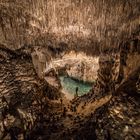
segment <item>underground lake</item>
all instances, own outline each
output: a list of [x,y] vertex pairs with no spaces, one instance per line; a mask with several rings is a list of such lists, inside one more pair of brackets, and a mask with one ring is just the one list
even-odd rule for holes
[[92,88],[92,84],[94,83],[83,82],[83,81],[76,80],[70,77],[64,76],[60,76],[59,79],[60,77],[61,84],[64,92],[68,94],[71,94],[74,98],[74,96],[76,92],[76,87],[78,87],[78,96],[84,95],[84,94],[88,93],[91,88]]

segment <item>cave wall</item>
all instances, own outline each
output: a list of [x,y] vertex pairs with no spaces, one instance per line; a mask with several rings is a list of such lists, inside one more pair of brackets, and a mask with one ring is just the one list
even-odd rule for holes
[[[138,119],[140,115],[139,103],[140,99],[138,87],[139,86],[140,68],[140,61],[139,63],[140,57],[138,49],[139,47],[138,43],[137,45],[130,46],[130,42],[132,42],[132,40],[128,40],[128,42],[126,42],[122,45],[121,45],[119,57],[119,68],[116,69],[119,70],[121,67],[121,71],[118,71],[118,76],[121,72],[122,74],[122,78],[120,82],[119,81],[115,83],[115,91],[110,101],[105,104],[105,105],[96,110],[95,114],[98,115],[97,118],[99,124],[98,125],[96,133],[97,135],[98,139],[118,139],[123,140],[124,138],[127,139],[139,139],[139,128],[138,130],[139,121]],[[99,82],[100,82],[104,81],[105,75],[103,75],[104,77],[99,78]],[[107,76],[108,80],[111,75],[111,68],[110,70],[110,74]],[[108,95],[107,91],[105,95]],[[106,84],[106,88],[107,86],[109,84]]]
[[137,69],[140,65],[140,54],[136,53],[132,54],[128,54],[128,57],[126,62],[127,66],[125,67],[124,68],[124,73],[125,79],[127,79],[131,73]]
[[129,39],[129,40],[120,45],[120,68],[118,81],[125,79],[127,79],[131,73],[137,69],[140,65],[139,58],[140,58],[139,45],[140,40],[139,39],[139,33],[137,37],[137,34],[134,38],[133,36],[133,39]]
[[[93,93],[99,97],[105,96],[109,94],[114,94],[116,89],[125,81],[127,81],[128,77],[130,77],[140,66],[140,62],[139,43],[139,39],[137,35],[133,37],[133,39],[130,38],[130,39],[120,44],[120,47],[119,52],[113,53],[109,52],[108,50],[103,53],[105,54],[100,55],[99,61],[99,65],[98,76],[97,81],[94,88],[93,89]],[[136,92],[136,82],[133,78],[134,82],[130,83],[134,86],[128,87],[129,88],[128,90]],[[140,75],[140,72],[138,72],[138,75]],[[133,90],[129,89],[132,88]],[[135,84],[132,84],[133,83]]]

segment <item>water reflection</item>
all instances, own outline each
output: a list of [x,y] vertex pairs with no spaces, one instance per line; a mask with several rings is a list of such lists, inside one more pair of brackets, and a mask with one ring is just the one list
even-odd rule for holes
[[90,83],[80,81],[72,79],[71,77],[61,76],[60,77],[61,83],[64,91],[70,94],[75,95],[77,86],[78,88],[78,94],[79,96],[85,94],[92,88],[92,84]]

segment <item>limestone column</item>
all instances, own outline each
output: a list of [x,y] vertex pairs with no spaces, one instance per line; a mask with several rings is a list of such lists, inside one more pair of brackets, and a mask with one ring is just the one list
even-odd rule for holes
[[113,70],[112,72],[113,68],[113,59],[108,55],[102,55],[101,57],[100,55],[99,64],[98,76],[97,80],[94,90],[94,94],[98,96],[96,97],[100,97],[99,98],[106,95],[111,94],[112,94],[112,93],[114,90],[114,82],[112,76]]

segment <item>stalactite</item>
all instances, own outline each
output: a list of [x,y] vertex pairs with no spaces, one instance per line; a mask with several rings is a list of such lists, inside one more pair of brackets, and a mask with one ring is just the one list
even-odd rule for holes
[[[9,23],[12,29],[11,19],[16,22],[24,23],[22,18],[26,19],[27,26],[22,27],[18,25],[12,30],[15,31],[17,35],[20,34],[20,38],[22,34],[22,38],[26,38],[28,35],[33,41],[35,37],[36,39],[37,29],[42,35],[48,31],[50,33],[54,32],[56,34],[60,34],[59,38],[64,38],[68,34],[76,37],[71,37],[71,39],[82,38],[91,38],[109,46],[113,46],[117,45],[112,40],[112,38],[117,38],[119,42],[131,35],[134,29],[136,29],[139,23],[137,15],[135,19],[129,18],[132,14],[138,15],[138,0],[134,0],[133,2],[129,1],[123,6],[123,0],[115,1],[110,0],[106,1],[100,1],[95,0],[93,1],[89,0],[87,1],[83,0],[79,1],[67,0],[68,1],[63,0],[59,1],[60,0],[43,0],[39,1],[35,0],[26,0],[22,2],[18,0],[17,1],[7,2],[2,1],[0,4],[3,10],[0,15],[1,16],[5,10],[7,10],[6,15],[10,20]],[[7,3],[9,3],[9,8],[5,9],[7,7]],[[12,15],[8,16],[11,11]],[[14,8],[11,8],[13,4]],[[115,27],[115,30],[111,30]],[[7,30],[9,33],[11,30]],[[33,34],[27,34],[30,32]],[[5,39],[10,37],[7,36]],[[29,17],[29,20],[26,18]],[[109,31],[109,27],[111,27]],[[28,33],[26,32],[28,29]],[[124,6],[124,11],[123,9]],[[17,17],[17,22],[16,20]]]

